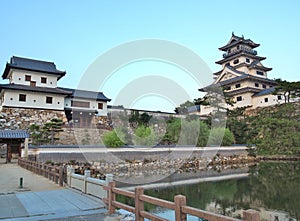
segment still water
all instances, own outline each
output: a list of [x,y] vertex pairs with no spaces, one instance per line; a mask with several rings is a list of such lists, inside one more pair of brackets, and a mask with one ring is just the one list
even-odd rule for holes
[[[187,196],[187,204],[190,206],[232,217],[241,218],[242,210],[249,209],[254,209],[260,211],[261,220],[278,221],[285,221],[300,220],[300,162],[263,162],[258,165],[249,168],[249,176],[242,178],[235,178],[226,180],[209,182],[201,182],[194,184],[183,185],[145,190],[145,194],[156,197],[172,201],[175,195],[180,194]],[[147,209],[163,217],[174,220],[174,212],[161,208],[155,207],[151,205],[145,205]],[[194,217],[188,217],[188,220],[201,220]]]

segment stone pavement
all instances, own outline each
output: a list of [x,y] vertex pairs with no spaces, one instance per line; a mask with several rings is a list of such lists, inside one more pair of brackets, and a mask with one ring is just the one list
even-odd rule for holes
[[[55,190],[62,189],[64,188],[41,176],[35,174],[18,166],[17,163],[8,164],[0,163],[0,194],[16,193],[21,192],[28,191],[32,191]],[[23,179],[23,189],[19,189],[19,183],[21,176]]]
[[[104,204],[100,199],[87,195],[81,193],[75,190],[62,187],[43,177],[35,174],[20,167],[16,164],[0,164],[0,221],[28,221],[47,220],[52,221],[56,220],[63,221],[110,221],[121,220],[121,217],[117,215],[109,216],[106,215],[107,211]],[[23,176],[24,182],[24,188],[20,189],[19,186],[19,178]]]

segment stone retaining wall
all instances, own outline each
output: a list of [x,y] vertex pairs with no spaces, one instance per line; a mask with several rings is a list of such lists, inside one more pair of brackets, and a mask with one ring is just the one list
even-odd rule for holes
[[12,108],[2,107],[0,114],[0,128],[3,129],[21,129],[25,130],[29,128],[31,124],[35,124],[40,126],[46,124],[44,123],[49,122],[54,118],[58,118],[63,120],[64,124],[68,124],[67,119],[64,111],[52,110],[42,110],[34,109],[16,108]]

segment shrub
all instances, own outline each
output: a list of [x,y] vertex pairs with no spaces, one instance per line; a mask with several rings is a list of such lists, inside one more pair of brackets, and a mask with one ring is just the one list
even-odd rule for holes
[[117,129],[113,129],[115,130],[109,132],[105,134],[104,133],[103,140],[104,144],[108,147],[119,147],[124,145],[126,144],[122,141],[122,137],[123,135],[121,131]]
[[212,128],[210,134],[208,142],[208,145],[214,145],[229,146],[233,144],[234,142],[234,136],[232,132],[227,128],[223,128],[219,127],[221,128]]
[[135,135],[133,140],[135,145],[149,146],[153,146],[156,144],[156,140],[158,140],[154,131],[151,127],[139,126],[135,131]]

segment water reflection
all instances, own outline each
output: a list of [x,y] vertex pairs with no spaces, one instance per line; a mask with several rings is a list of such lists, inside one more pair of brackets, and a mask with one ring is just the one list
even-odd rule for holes
[[[300,163],[296,162],[283,163],[273,162],[264,162],[256,166],[249,168],[250,175],[246,178],[233,179],[211,182],[203,182],[195,184],[179,186],[175,186],[164,188],[146,190],[145,194],[172,201],[175,195],[180,194],[186,195],[188,205],[224,215],[241,218],[242,210],[247,209],[255,209],[260,211],[261,220],[279,221],[284,220],[288,221],[300,219]],[[167,218],[171,218],[171,212],[164,210],[156,213],[161,214]],[[147,210],[160,210],[151,205],[147,205]]]

